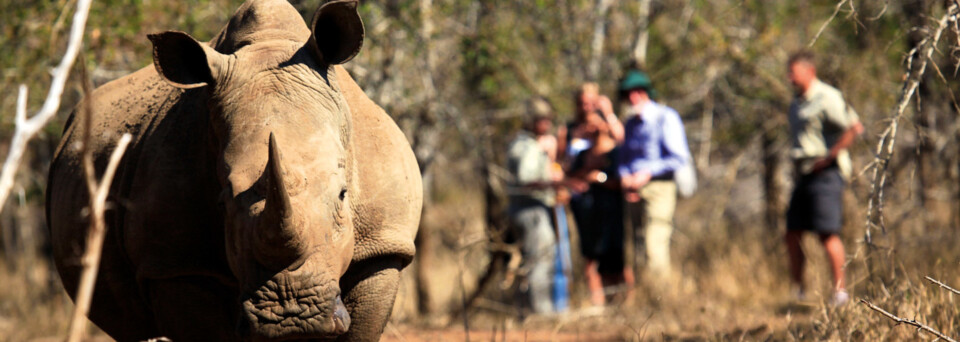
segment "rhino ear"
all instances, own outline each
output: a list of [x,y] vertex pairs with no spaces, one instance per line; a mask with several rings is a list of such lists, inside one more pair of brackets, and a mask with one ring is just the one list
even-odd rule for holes
[[179,88],[186,89],[201,87],[213,83],[220,68],[221,54],[208,46],[197,41],[186,33],[175,31],[168,31],[160,33],[147,35],[153,44],[154,64],[158,72],[166,81]]
[[312,32],[309,44],[312,46],[315,56],[327,64],[342,64],[352,59],[361,49],[364,37],[364,27],[357,10],[358,0],[339,0],[326,3],[317,10],[311,25]]

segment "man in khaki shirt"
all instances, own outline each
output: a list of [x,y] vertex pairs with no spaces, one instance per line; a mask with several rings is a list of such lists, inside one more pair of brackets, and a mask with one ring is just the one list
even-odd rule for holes
[[804,289],[803,272],[805,257],[800,245],[803,232],[810,231],[818,234],[827,254],[831,267],[834,283],[833,305],[842,305],[850,298],[845,289],[844,273],[845,253],[839,234],[842,223],[842,195],[845,185],[845,179],[850,177],[851,170],[850,159],[846,150],[864,130],[855,111],[847,104],[839,90],[822,82],[817,78],[813,55],[808,52],[799,52],[790,57],[788,64],[788,77],[797,94],[788,110],[792,143],[791,156],[794,160],[796,168],[796,181],[787,216],[787,232],[785,238],[789,256],[792,279],[797,287],[798,296],[802,297]]
[[525,129],[519,132],[507,148],[508,162],[507,167],[514,179],[511,183],[509,201],[509,213],[513,227],[521,239],[521,251],[527,275],[529,304],[536,313],[548,313],[554,311],[551,295],[556,243],[555,233],[551,219],[555,199],[556,189],[563,184],[551,172],[549,154],[538,141],[537,137],[549,134],[552,125],[551,116],[543,113],[528,113]]

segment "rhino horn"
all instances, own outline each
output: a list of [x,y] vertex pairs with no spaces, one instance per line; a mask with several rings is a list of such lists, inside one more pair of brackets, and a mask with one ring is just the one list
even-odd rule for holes
[[267,200],[267,204],[270,209],[275,210],[278,215],[283,221],[281,226],[284,226],[289,220],[292,215],[292,208],[289,195],[284,181],[280,157],[275,136],[271,133],[269,139],[269,152],[267,164],[265,172],[268,173],[268,177],[269,188]]
[[264,173],[268,186],[263,218],[259,235],[263,244],[261,253],[279,258],[278,262],[285,262],[297,255],[295,246],[291,245],[294,236],[293,211],[290,198],[284,181],[279,149],[274,134],[271,133],[269,139],[269,152],[267,164]]

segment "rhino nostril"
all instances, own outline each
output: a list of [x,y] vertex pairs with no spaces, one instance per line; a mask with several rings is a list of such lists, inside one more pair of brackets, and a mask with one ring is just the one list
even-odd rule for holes
[[342,334],[346,332],[349,328],[351,320],[349,313],[343,303],[340,296],[337,296],[336,298],[334,310],[333,315],[333,319],[335,327],[335,334]]

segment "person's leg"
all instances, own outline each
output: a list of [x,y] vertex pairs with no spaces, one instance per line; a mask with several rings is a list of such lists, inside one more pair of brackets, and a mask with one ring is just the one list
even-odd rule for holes
[[799,230],[790,230],[788,229],[785,236],[785,242],[787,247],[791,277],[793,282],[801,293],[804,291],[804,285],[803,278],[805,258],[801,245],[802,236],[803,232]]
[[834,291],[839,294],[845,290],[844,278],[845,250],[839,235],[843,225],[843,204],[842,200],[845,183],[839,171],[834,168],[822,171],[815,180],[813,185],[816,191],[812,208],[815,213],[812,228],[819,233],[821,242],[824,247],[831,269]]
[[588,289],[590,293],[590,301],[592,306],[603,306],[605,303],[605,297],[603,289],[603,284],[601,276],[598,270],[598,260],[586,260],[585,273]]
[[802,237],[805,229],[811,229],[814,224],[812,219],[815,215],[811,210],[811,201],[808,195],[809,182],[804,178],[798,178],[792,193],[786,217],[786,233],[784,239],[788,254],[790,273],[791,279],[795,287],[796,295],[797,299],[803,299],[804,295],[805,286],[803,277],[805,265],[805,256],[801,246]]
[[821,234],[820,237],[822,243],[825,249],[831,268],[834,284],[833,282],[835,292],[840,292],[845,291],[845,277],[843,268],[845,263],[845,249],[839,235],[835,234]]
[[642,203],[637,202],[631,203],[626,201],[624,205],[627,215],[629,221],[626,227],[626,231],[624,235],[627,241],[625,248],[625,259],[628,263],[628,267],[632,268],[635,274],[640,273],[646,263],[646,250],[644,238],[645,215]]
[[633,270],[629,267],[623,267],[623,276],[624,284],[627,290],[625,300],[624,300],[627,305],[632,305],[634,301],[635,295],[635,278]]
[[669,246],[673,228],[672,224],[676,201],[676,185],[671,181],[653,181],[645,186],[641,192],[646,216],[644,231],[645,246],[648,259],[648,268],[652,274],[661,280],[668,280],[671,275],[671,267]]
[[534,312],[541,313],[553,312],[553,308],[551,295],[555,253],[555,236],[550,223],[550,218],[546,207],[535,206],[524,210],[518,216],[518,220],[524,230],[523,245],[523,253],[529,272],[527,278],[529,285],[529,295]]

